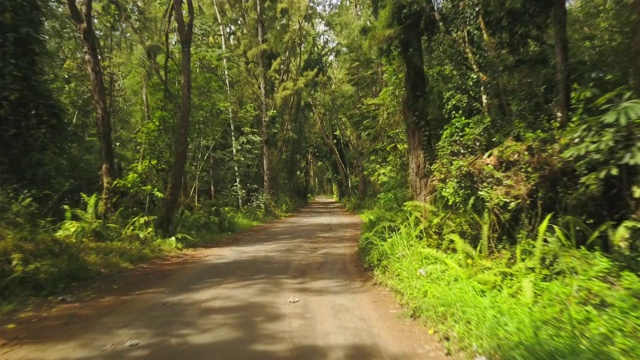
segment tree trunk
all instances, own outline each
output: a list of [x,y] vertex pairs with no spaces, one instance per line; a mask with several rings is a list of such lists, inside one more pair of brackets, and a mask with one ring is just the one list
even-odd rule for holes
[[210,156],[210,168],[209,166],[210,174],[210,191],[211,201],[214,201],[216,192],[215,190],[214,173],[213,171],[215,164],[213,155],[211,158]]
[[364,172],[364,166],[362,160],[358,160],[358,164],[356,166],[356,170],[358,177],[358,196],[360,200],[365,200],[367,195],[367,178]]
[[305,165],[305,171],[304,192],[305,196],[308,197],[310,193],[311,187],[312,177],[312,173],[311,169],[312,165],[312,156],[310,148],[309,150],[308,148],[307,153]]
[[429,167],[435,159],[435,153],[431,137],[431,130],[428,118],[427,101],[427,81],[425,76],[421,34],[422,12],[414,11],[410,14],[406,15],[405,24],[401,27],[400,54],[403,61],[405,70],[404,81],[405,95],[403,101],[403,113],[405,120],[408,144],[409,170],[411,191],[415,200],[420,201],[427,201],[430,194],[429,181]]
[[[552,12],[552,17],[554,32],[555,51],[556,63],[556,81],[557,103],[557,120],[561,125],[565,125],[569,122],[570,102],[571,91],[570,87],[568,65],[568,58],[567,21],[566,0],[554,0]],[[636,0],[637,4],[640,1]]]
[[86,0],[81,13],[76,4],[76,0],[67,0],[67,4],[72,19],[76,24],[82,37],[86,63],[90,80],[92,96],[92,100],[96,113],[96,123],[102,163],[101,167],[102,189],[100,212],[107,215],[112,209],[110,188],[115,169],[114,164],[114,150],[113,146],[110,114],[107,101],[107,97],[104,80],[104,76],[98,50],[99,46],[97,37],[93,27],[92,0]]
[[468,37],[469,30],[465,27],[463,30],[461,35],[457,35],[451,32],[449,28],[445,24],[439,13],[434,9],[435,18],[438,23],[441,32],[446,34],[457,43],[461,51],[465,54],[468,61],[474,71],[480,80],[480,90],[482,109],[483,115],[489,115],[490,110],[489,107],[489,102],[490,102],[486,84],[488,79],[487,74],[481,70]]
[[178,207],[178,203],[181,196],[183,181],[189,146],[188,138],[189,124],[191,108],[191,50],[194,15],[194,9],[192,0],[186,0],[188,12],[188,17],[186,23],[183,15],[182,6],[183,0],[174,0],[173,10],[181,47],[181,68],[182,72],[181,91],[181,103],[175,151],[174,167],[169,180],[169,185],[164,204],[157,221],[157,230],[165,236],[171,234],[171,227],[173,218]]
[[[410,185],[414,200],[425,202],[427,201],[430,193],[429,184],[427,156],[424,149],[424,137],[419,127],[415,124],[413,120],[409,120],[406,124],[406,128],[408,143],[408,148]],[[405,106],[405,118],[411,118],[410,108]]]
[[270,171],[269,154],[268,131],[268,108],[266,92],[267,73],[266,64],[263,47],[265,43],[264,34],[264,23],[263,8],[261,0],[256,0],[257,14],[257,29],[259,45],[258,60],[259,68],[259,81],[261,108],[261,127],[260,132],[262,139],[263,165],[263,197],[265,210],[270,207]]
[[142,90],[143,110],[143,119],[145,123],[145,124],[149,123],[151,119],[151,115],[148,95],[147,91],[148,85],[148,77],[146,74],[143,78]]
[[481,100],[482,104],[483,114],[489,115],[489,96],[485,85],[488,78],[484,72],[482,72],[474,54],[468,38],[468,32],[465,28],[464,34],[464,38],[463,45],[465,53],[473,69],[479,77],[480,79]]
[[[143,114],[143,123],[148,124],[151,119],[149,100],[147,92],[148,82],[148,77],[146,73],[142,80],[142,90]],[[143,142],[139,149],[139,163],[141,166],[144,162],[145,154],[145,147]]]
[[238,204],[238,208],[242,209],[242,192],[239,172],[237,158],[237,150],[235,134],[235,126],[233,118],[233,111],[232,107],[233,99],[230,86],[228,67],[226,55],[226,36],[217,5],[217,1],[214,0],[214,8],[218,21],[223,53],[223,67],[228,100],[229,104],[229,120],[232,144],[232,152],[233,164],[235,175],[237,195]]
[[319,114],[316,109],[312,100],[311,103],[313,113],[315,118],[318,125],[319,130],[325,143],[331,151],[334,157],[340,178],[342,186],[340,186],[341,194],[342,195],[350,196],[349,177],[348,171],[338,148],[333,141],[330,134],[325,130],[324,126]]
[[634,0],[635,24],[633,43],[634,57],[633,61],[635,81],[634,87],[635,91],[636,97],[640,98],[640,0]]

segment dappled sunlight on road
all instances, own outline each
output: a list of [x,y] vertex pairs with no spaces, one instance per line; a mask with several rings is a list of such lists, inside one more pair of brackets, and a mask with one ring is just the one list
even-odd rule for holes
[[[382,359],[444,358],[442,348],[413,324],[396,318],[397,306],[383,293],[369,283],[356,258],[356,246],[360,228],[360,218],[346,213],[334,202],[322,198],[291,218],[269,224],[255,231],[250,231],[224,247],[205,249],[203,260],[176,273],[159,286],[138,290],[131,300],[111,310],[94,323],[79,327],[79,331],[67,334],[62,332],[53,338],[26,338],[21,347],[4,355],[10,358],[39,359],[123,359],[128,358],[173,359]],[[130,339],[139,342],[134,346],[124,346]]]

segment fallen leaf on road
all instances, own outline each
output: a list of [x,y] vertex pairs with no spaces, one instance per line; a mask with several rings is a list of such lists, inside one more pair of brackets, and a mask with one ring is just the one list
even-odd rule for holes
[[301,300],[297,298],[290,297],[288,300],[289,303],[297,303]]

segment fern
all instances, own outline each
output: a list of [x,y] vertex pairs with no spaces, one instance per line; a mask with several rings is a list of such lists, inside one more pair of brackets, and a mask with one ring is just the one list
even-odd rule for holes
[[592,232],[587,240],[586,245],[589,245],[596,240],[600,238],[600,235],[604,232],[609,230],[613,224],[613,222],[606,222],[598,227],[595,231]]
[[93,194],[92,196],[88,196],[82,192],[81,195],[86,204],[86,210],[83,212],[78,209],[75,213],[84,221],[91,222],[95,221],[98,217],[98,205],[99,203],[97,194]]
[[576,241],[575,232],[571,232],[571,233],[556,225],[552,225],[555,234],[555,238],[559,240],[562,244],[563,245],[568,248],[575,248],[576,246]]
[[536,266],[536,273],[540,272],[542,264],[542,260],[544,248],[545,243],[544,242],[551,218],[553,217],[553,213],[547,215],[543,221],[539,226],[537,230],[537,235],[535,245],[535,252],[534,259]]
[[[496,256],[487,257],[496,236],[490,232],[503,221],[499,213],[486,211],[476,218],[465,212],[454,212],[451,217],[442,218],[444,211],[433,211],[425,222],[417,222],[411,215],[408,220],[396,217],[396,224],[376,229],[375,234],[365,229],[375,228],[366,224],[361,244],[364,259],[379,279],[394,289],[411,310],[412,314],[425,320],[441,334],[454,339],[461,349],[471,349],[476,345],[491,357],[510,359],[581,358],[625,358],[622,354],[640,354],[637,340],[640,327],[636,319],[627,316],[638,308],[638,279],[628,272],[628,281],[616,276],[616,263],[599,253],[574,248],[588,236],[595,240],[609,225],[602,226],[593,232],[576,219],[566,219],[554,225],[554,214],[546,215],[534,231],[522,230],[515,247],[502,247]],[[627,222],[609,233],[619,247],[634,238],[633,230],[640,229],[640,222]],[[441,223],[446,235],[439,238],[430,236],[423,242],[416,229],[436,224]],[[476,250],[465,239],[465,231],[475,234],[481,239]],[[390,219],[390,214],[372,220]],[[533,232],[535,236],[532,240],[525,235]],[[464,227],[459,224],[469,224],[471,218],[474,224]]]
[[471,246],[470,246],[468,242],[463,239],[457,234],[449,234],[446,238],[453,241],[457,252],[460,254],[468,255],[470,257],[475,259],[477,254],[475,249]]

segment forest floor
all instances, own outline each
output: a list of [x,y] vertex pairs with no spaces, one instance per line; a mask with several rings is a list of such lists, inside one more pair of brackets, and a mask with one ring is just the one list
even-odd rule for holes
[[446,359],[444,347],[415,322],[410,320],[389,292],[376,285],[360,264],[357,251],[361,222],[359,217],[345,212],[332,199],[320,198],[290,218],[274,221],[229,238],[213,247],[201,248],[101,279],[98,283],[80,285],[70,295],[0,319],[0,359],[117,359],[138,358],[161,359]]

